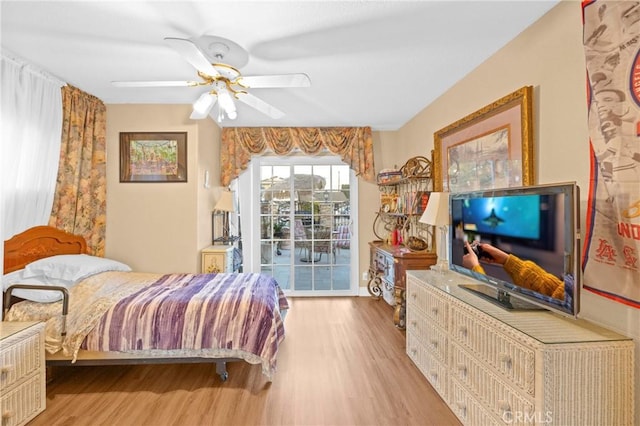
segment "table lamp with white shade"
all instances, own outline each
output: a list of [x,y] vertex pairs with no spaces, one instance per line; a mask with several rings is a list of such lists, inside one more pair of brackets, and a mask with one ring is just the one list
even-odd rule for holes
[[438,227],[441,235],[441,243],[438,248],[440,252],[438,259],[438,270],[443,271],[448,270],[447,249],[447,233],[450,222],[449,207],[449,192],[432,192],[429,197],[425,210],[419,220],[422,223]]
[[[224,189],[214,208],[214,219],[212,224],[213,230],[213,244],[219,243],[226,244],[232,243],[238,238],[230,235],[229,222],[229,213],[236,211],[235,206],[233,192]],[[222,215],[222,234],[220,237],[216,237],[215,226],[216,223],[215,216],[219,214]]]

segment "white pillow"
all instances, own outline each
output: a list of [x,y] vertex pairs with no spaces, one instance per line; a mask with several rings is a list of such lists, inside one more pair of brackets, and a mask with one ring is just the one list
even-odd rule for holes
[[41,259],[30,263],[25,268],[24,278],[43,276],[52,279],[60,279],[74,282],[98,273],[108,271],[131,271],[131,268],[126,264],[110,259],[83,254],[77,255],[59,255]]
[[[24,277],[24,269],[5,274],[2,278],[3,291],[13,284],[21,284],[30,285],[28,284],[51,286],[61,286],[70,289],[75,283],[71,281],[50,279],[42,276],[36,277]],[[16,297],[42,303],[51,303],[63,299],[62,292],[58,291],[50,291],[37,289],[33,290],[27,289],[14,289],[11,294]]]

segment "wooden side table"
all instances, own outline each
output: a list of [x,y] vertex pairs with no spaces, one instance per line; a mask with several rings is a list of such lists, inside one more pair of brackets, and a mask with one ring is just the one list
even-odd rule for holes
[[228,245],[212,245],[202,250],[201,255],[201,273],[219,273],[223,272],[228,273],[235,272],[237,269],[234,264],[234,246]]

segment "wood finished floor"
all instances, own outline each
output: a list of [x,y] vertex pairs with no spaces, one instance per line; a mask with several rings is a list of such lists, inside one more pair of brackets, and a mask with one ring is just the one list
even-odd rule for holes
[[363,297],[355,298],[302,298],[290,299],[291,308],[285,321],[286,337],[280,348],[277,373],[272,383],[267,382],[259,366],[238,362],[228,364],[229,379],[222,384],[212,364],[157,365],[151,366],[65,367],[57,371],[55,379],[47,385],[47,409],[28,426],[79,425],[147,425],[151,426],[256,425],[459,425],[457,420],[405,353],[405,335],[392,325],[392,308],[383,302]]

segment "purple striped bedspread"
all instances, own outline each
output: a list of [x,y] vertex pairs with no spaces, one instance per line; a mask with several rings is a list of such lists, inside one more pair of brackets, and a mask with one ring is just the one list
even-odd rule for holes
[[181,350],[208,353],[236,353],[249,362],[263,362],[263,372],[270,377],[275,372],[278,347],[284,338],[282,311],[288,309],[288,303],[276,280],[269,276],[254,273],[228,274],[171,274],[161,276],[156,282],[123,298],[109,308],[83,342],[83,349],[95,351],[118,351],[122,352],[143,351],[159,352]]

